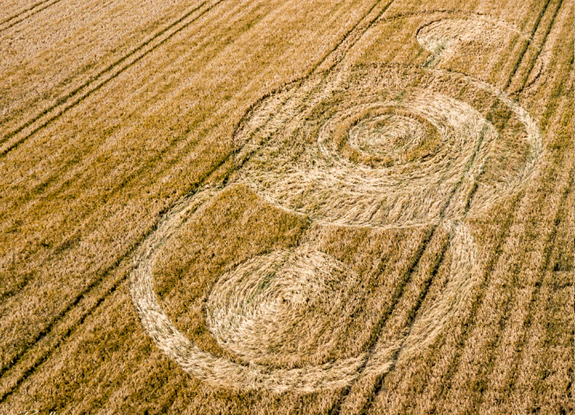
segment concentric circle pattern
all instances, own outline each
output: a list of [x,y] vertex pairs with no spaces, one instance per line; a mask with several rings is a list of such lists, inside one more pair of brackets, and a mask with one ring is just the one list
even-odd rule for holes
[[425,120],[418,119],[412,115],[394,114],[391,110],[390,113],[385,113],[378,116],[372,115],[364,119],[356,120],[354,125],[345,132],[344,137],[339,137],[342,147],[349,151],[348,157],[352,160],[375,167],[402,164],[418,156],[417,150],[427,147],[428,151],[422,154],[423,158],[431,154],[431,140],[437,136],[436,131],[425,124]]
[[[301,105],[293,123],[267,136],[267,144],[241,171],[239,180],[249,183],[257,193],[271,202],[286,209],[306,215],[315,220],[340,225],[371,226],[405,226],[436,223],[442,219],[457,220],[463,217],[471,187],[478,187],[471,210],[480,210],[506,193],[505,188],[511,188],[533,164],[538,152],[538,131],[532,129],[532,122],[524,117],[525,113],[509,100],[486,85],[461,75],[447,72],[404,67],[381,66],[356,69],[350,72],[346,79],[317,99]],[[508,123],[502,133],[488,118],[492,108],[502,108],[518,121]],[[515,159],[499,171],[500,182],[484,172],[492,163],[507,159]],[[500,135],[515,138],[502,149]],[[282,117],[281,108],[270,117]]]

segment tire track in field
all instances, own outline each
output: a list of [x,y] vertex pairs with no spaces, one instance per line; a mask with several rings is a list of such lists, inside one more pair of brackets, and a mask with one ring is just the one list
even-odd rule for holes
[[24,142],[57,119],[66,112],[100,89],[122,73],[168,41],[174,36],[189,26],[225,0],[205,0],[199,5],[193,8],[135,48],[130,52],[109,65],[91,78],[62,97],[53,105],[47,108],[19,127],[0,138],[0,159]]
[[[23,288],[24,288],[31,279],[29,277],[28,279],[24,278],[22,281],[17,284],[15,288],[9,290],[1,294],[0,295],[0,302],[15,295]],[[76,233],[72,232],[65,240],[53,249],[53,253],[59,251],[66,247],[69,243],[69,241],[75,238]],[[137,176],[137,172],[127,177],[126,176],[122,182],[122,185],[116,187],[116,189],[110,194],[112,195],[116,194],[121,189],[123,184],[127,182]],[[52,194],[56,193],[60,189],[64,186],[66,186],[70,181],[75,179],[74,177],[62,183],[58,187]],[[54,181],[55,177],[50,177],[38,186],[46,187],[50,182]],[[161,152],[162,157],[166,152]],[[198,19],[201,16],[197,16]],[[147,51],[151,53],[151,50]],[[156,157],[158,159],[160,158]]]
[[[498,328],[495,332],[495,337],[493,341],[486,341],[490,346],[488,351],[489,355],[488,359],[482,362],[477,373],[474,378],[473,384],[480,385],[484,382],[488,383],[489,378],[495,367],[494,362],[496,358],[496,353],[501,343],[505,328],[509,323],[508,319],[515,303],[515,298],[516,290],[512,290],[506,295],[509,297],[499,301],[503,304],[503,311],[495,323]],[[554,221],[555,226],[550,233],[549,240],[546,242],[544,250],[545,255],[544,264],[541,272],[542,276],[541,279],[545,275],[544,271],[550,258],[550,253],[557,229],[557,220]],[[525,250],[522,250],[520,256],[510,268],[508,274],[511,275],[517,275],[520,271],[521,266],[524,262]],[[480,393],[475,401],[470,402],[475,408],[479,408],[483,401],[486,393]],[[536,288],[534,289],[538,292],[539,286],[535,282]],[[541,203],[543,199],[539,199],[537,203]],[[556,177],[556,175],[551,175],[551,177]],[[533,303],[536,297],[533,297]]]
[[17,13],[12,16],[7,18],[0,22],[0,33],[5,31],[35,15],[48,8],[60,2],[62,0],[43,0]]
[[[483,281],[477,297],[474,301],[472,310],[465,324],[461,342],[458,351],[462,348],[475,325],[475,314],[483,302],[486,289],[489,283],[490,275],[492,275],[496,265],[499,260],[502,253],[502,248],[509,235],[508,231],[514,222],[516,209],[522,202],[524,195],[522,195],[521,201],[515,200],[512,208],[509,214],[511,219],[505,221],[506,226],[499,241],[495,250],[495,256],[491,258],[484,274]],[[451,378],[456,372],[462,352],[458,352],[450,363],[446,378],[446,382],[451,383]],[[527,44],[520,54],[520,57],[511,73],[505,85],[509,87],[525,54],[529,44]],[[550,0],[548,0],[538,18],[531,34],[531,38],[534,36],[538,29],[542,19],[550,4]],[[519,93],[525,88],[528,78],[527,74]],[[535,57],[530,63],[532,71],[536,61]],[[550,26],[552,25],[560,5],[555,13]],[[543,46],[538,50],[537,57],[540,52]],[[475,191],[469,196],[473,198]],[[444,388],[445,392],[449,388]]]
[[[12,362],[0,369],[0,378],[4,377],[26,354],[33,353],[32,349],[52,332],[61,324],[65,324],[67,315],[84,300],[88,299],[107,282],[107,277],[122,264],[129,260],[148,237],[158,228],[161,219],[152,225],[138,240],[112,264],[102,272],[100,277],[96,278],[81,291],[77,297],[39,333],[28,347],[13,358]],[[17,389],[25,379],[35,371],[43,362],[47,360],[59,345],[63,343],[82,322],[96,310],[99,305],[123,283],[131,270],[137,266],[133,263],[127,271],[122,274],[111,283],[109,288],[102,294],[88,310],[83,313],[77,322],[73,322],[62,337],[56,339],[56,344],[50,348],[25,369],[21,370],[21,374],[13,384],[0,392],[0,404]],[[199,178],[197,183],[189,193],[188,197],[192,197],[206,180],[223,165],[230,158],[229,154],[221,160],[209,171]]]
[[[531,65],[530,69],[526,72],[524,81],[521,87],[514,94],[520,95],[528,85],[529,76],[536,64],[538,56],[542,53],[545,42],[553,24],[558,11],[560,7],[559,5],[551,22],[549,29],[546,33],[545,38],[541,46],[537,50],[530,64]],[[525,48],[520,53],[520,57],[516,64],[505,85],[504,91],[510,86],[524,56],[528,48],[531,44],[531,42],[525,43]],[[536,22],[536,25],[533,29],[529,38],[532,39],[538,29],[544,13],[550,3],[551,0],[547,0],[543,10],[540,14]],[[470,204],[478,187],[474,187],[473,191],[471,192],[468,204]],[[561,4],[563,0],[559,0]]]
[[[66,236],[63,241],[53,248],[51,252],[48,256],[40,265],[49,260],[50,257],[59,252],[64,250],[74,242],[78,235],[78,230],[69,232]],[[139,176],[144,167],[140,168],[122,177],[122,181],[118,183],[112,191],[108,193],[109,197],[115,196],[120,190],[132,180]],[[68,174],[69,178],[64,181],[59,183],[50,193],[43,196],[50,197],[58,194],[60,190],[70,185],[82,171],[78,172],[73,170],[72,174]],[[154,163],[159,160],[163,160],[167,153],[175,147],[173,143],[149,160]],[[27,204],[17,205],[19,211],[24,211],[23,215],[26,216],[28,211],[33,208],[29,206],[34,204],[34,200],[29,200]],[[59,174],[54,175],[56,176],[49,177],[37,186],[44,188],[48,187],[50,183],[54,181],[58,178]],[[3,300],[12,296],[18,293],[17,289],[12,289],[0,295]],[[101,210],[95,210],[89,213],[80,218],[84,223],[92,217],[96,215]],[[28,282],[24,281],[17,284],[19,289],[23,288]],[[165,171],[169,167],[165,167],[160,170],[160,174]],[[92,152],[87,157],[89,161],[94,153]],[[28,280],[32,280],[30,277]]]
[[[410,281],[429,242],[438,227],[433,227],[422,243],[401,282],[392,301],[393,306],[383,314],[382,320],[377,326],[376,331],[372,338],[376,339],[372,345],[370,342],[370,348],[375,348],[380,331],[383,327],[387,319],[391,314],[395,305],[398,303],[405,288]],[[449,245],[449,241],[443,245],[428,277],[423,284],[423,288],[414,306],[408,315],[408,322],[406,329],[409,333],[412,329],[415,318],[429,291],[432,281],[443,261]],[[377,377],[373,389],[366,402],[360,411],[361,415],[369,412],[376,397],[382,389],[387,374],[391,373],[394,369],[397,363],[397,358],[404,347],[405,340],[400,347],[394,352],[392,366],[389,371]],[[344,389],[341,397],[329,411],[330,414],[339,414],[344,403],[345,399],[350,392],[353,385],[350,385]],[[469,211],[470,203],[476,189],[476,185],[470,191],[465,208],[465,215]],[[456,186],[451,194],[446,204],[442,210],[442,215],[449,206],[451,198],[458,188]],[[408,13],[409,16],[413,15],[427,14],[427,12]],[[507,84],[509,84],[516,71],[515,69],[510,76]],[[450,14],[456,15],[463,14],[452,10]],[[519,63],[523,58],[524,50],[519,57]],[[435,11],[441,13],[447,13],[444,10]],[[530,43],[530,37],[526,43],[527,47]],[[401,15],[394,18],[401,18]],[[540,17],[537,24],[541,21]]]
[[[411,278],[415,272],[424,253],[438,226],[434,225],[431,229],[427,231],[414,256],[410,261],[408,266],[396,288],[396,290],[388,307],[384,311],[378,320],[378,323],[373,331],[368,344],[368,352],[369,356],[364,365],[360,368],[358,378],[364,373],[370,359],[374,354],[376,346],[384,326],[388,319],[392,314],[397,304],[401,299],[407,285],[411,282]],[[344,388],[339,398],[329,410],[329,415],[335,415],[340,414],[343,406],[353,387],[356,382],[354,382]],[[364,413],[370,405],[372,399],[381,389],[386,374],[382,374],[376,377],[375,385],[366,404],[360,413]],[[394,370],[395,362],[400,350],[400,348],[392,353],[392,365],[387,374]],[[413,322],[415,315],[412,311],[408,318],[408,325]],[[449,244],[445,244],[445,249],[441,252],[445,252]],[[420,296],[421,302],[426,295]],[[436,266],[439,267],[439,261]],[[426,291],[428,287],[423,288]]]
[[[65,322],[66,317],[84,298],[89,298],[91,294],[106,282],[106,277],[121,265],[124,261],[128,260],[157,229],[165,214],[151,227],[123,254],[109,267],[102,272],[101,276],[93,281],[37,336],[27,350],[20,353],[5,367],[0,369],[0,379],[13,368],[36,345],[51,333],[61,322]],[[120,286],[130,272],[136,265],[132,265],[131,269],[127,271],[112,283],[111,288],[106,290],[105,294],[100,296],[94,305],[84,312],[79,321],[72,323],[71,327],[66,330],[65,335],[58,339],[53,346],[46,351],[30,365],[21,372],[15,381],[0,394],[0,404],[17,390],[19,386],[45,362],[52,354],[73,332],[88,316],[92,314],[103,301]],[[309,78],[320,65],[329,59],[331,55],[336,53],[340,47],[353,33],[360,24],[383,0],[379,0],[368,11],[353,28],[348,31],[341,40],[318,64],[312,67],[306,78]],[[204,174],[187,194],[186,199],[191,199],[204,183],[233,157],[234,151],[221,159],[209,172]],[[234,136],[246,121],[253,110],[257,106],[269,96],[273,94],[273,92],[264,96],[254,103],[238,123],[234,131]],[[228,170],[223,179],[224,184],[234,170]],[[330,70],[334,68],[345,56],[345,52],[339,59],[335,61]],[[355,41],[346,48],[349,49],[358,39],[357,35]],[[324,80],[328,76],[324,73]],[[372,21],[365,31],[371,26]],[[167,211],[171,211],[173,207]]]
[[[461,337],[457,344],[455,356],[449,364],[448,368],[445,372],[443,384],[450,381],[456,371],[457,365],[462,354],[461,350],[464,346],[475,324],[475,319],[478,310],[483,301],[487,286],[489,285],[489,277],[493,272],[500,256],[503,252],[503,246],[509,236],[509,232],[514,222],[515,216],[510,215],[503,224],[501,232],[494,249],[495,254],[489,259],[480,285],[477,289],[475,298],[472,301],[472,305],[467,318],[462,326],[464,327]],[[525,192],[523,191],[513,199],[510,211],[514,213],[525,196]],[[432,396],[429,401],[437,402],[438,398],[445,393],[447,387],[443,387],[439,395]],[[435,413],[437,408],[434,406],[430,413]]]
[[[574,172],[572,169],[569,175],[570,179],[567,183],[566,187],[563,191],[554,220],[554,227],[550,233],[544,249],[544,260],[538,272],[540,276],[534,283],[535,287],[531,296],[528,307],[528,312],[524,319],[521,329],[521,333],[517,342],[514,348],[515,350],[510,372],[508,377],[509,379],[506,386],[506,390],[511,392],[515,385],[520,364],[522,362],[529,331],[533,322],[533,316],[540,290],[548,270],[553,253],[553,249],[556,245],[555,240],[561,219],[565,215],[564,206],[574,183]],[[483,395],[481,395],[482,399],[479,400],[477,407],[479,408],[483,401]],[[486,379],[493,370],[493,366],[485,377]],[[490,358],[493,360],[494,356]]]
[[[471,330],[471,325],[475,326],[475,316],[479,307],[480,301],[482,302],[489,280],[488,276],[491,274],[497,262],[497,258],[501,255],[503,245],[509,234],[509,231],[513,223],[513,217],[509,217],[503,224],[503,229],[494,250],[497,253],[491,258],[486,267],[482,281],[480,285],[477,289],[477,293],[476,297],[473,301],[469,316],[466,321],[462,326],[464,327],[462,337],[457,346],[457,350],[461,349],[464,345],[467,338]],[[451,379],[455,371],[454,365],[455,366],[460,356],[461,352],[456,352],[456,355],[450,364],[444,378]],[[511,211],[515,211],[523,195],[514,198]],[[430,400],[436,402],[439,397],[440,396],[436,395],[430,398]],[[430,413],[435,413],[436,408],[435,405]],[[479,296],[481,300],[476,300]]]
[[[84,298],[104,281],[106,276],[117,267],[125,255],[121,255],[119,260],[115,262],[112,266],[99,273],[102,276],[98,277],[82,290],[78,296],[42,330],[36,335],[29,346],[30,347],[42,340],[63,318],[67,314]],[[180,27],[174,32],[170,33],[168,37],[162,39],[160,43],[156,44],[152,49],[146,51],[145,55],[158,47],[178,32],[182,30],[206,13],[222,1],[220,0],[213,5],[202,11],[199,15],[194,17],[192,21],[188,21],[185,25]],[[0,378],[15,364],[16,364],[27,351],[23,351],[17,355],[6,365],[0,368]],[[18,286],[2,295],[2,300],[18,293],[18,290],[26,286],[30,279],[20,282]],[[144,56],[142,55],[121,70],[126,69]],[[206,2],[204,3],[185,15],[189,16],[195,11],[202,7]],[[141,242],[136,241],[134,246],[128,248],[128,253],[133,252],[133,247]],[[185,16],[177,20],[180,22],[185,18]],[[163,29],[161,33],[165,33],[167,29]],[[172,23],[170,27],[175,26]],[[112,79],[107,79],[106,82]],[[65,245],[66,241],[62,244]]]
[[[484,367],[488,368],[476,378],[477,385],[488,379],[494,369],[495,354],[501,342],[505,327],[509,324],[509,316],[513,307],[516,291],[512,290],[508,299],[504,303],[504,309],[497,323],[501,330],[496,330],[496,337],[491,349],[489,358]],[[556,9],[536,55],[532,59],[530,64],[531,68],[525,75],[525,79],[519,93],[521,93],[528,85],[528,81],[530,73],[534,68],[538,58],[544,47],[548,36],[551,31],[559,11],[562,6],[563,0],[561,0]],[[550,239],[547,243],[544,249],[545,254],[544,267],[545,269],[550,259],[551,250],[548,246],[552,246],[557,230],[557,218],[554,227],[550,235]],[[521,255],[510,274],[516,274],[519,270],[520,264],[524,262],[522,261],[526,251],[522,251]],[[478,395],[477,407],[480,407],[486,394],[483,393]],[[534,292],[531,302],[530,311],[533,306],[536,296]],[[568,187],[561,199],[567,198]],[[540,286],[536,284],[535,290],[538,293]],[[544,276],[544,272],[542,271],[541,281]],[[561,166],[561,162],[557,165]]]
[[[529,329],[532,323],[532,315],[542,283],[546,275],[547,269],[553,253],[554,241],[560,221],[563,216],[564,211],[563,206],[573,184],[573,171],[571,171],[565,189],[556,193],[563,193],[558,204],[557,212],[555,216],[554,225],[547,242],[543,250],[544,256],[543,264],[537,272],[541,277],[533,283],[535,287],[527,308],[528,312],[523,321],[520,335],[516,341],[512,355],[513,361],[511,370],[507,377],[507,383],[506,390],[511,391],[517,379],[517,371],[522,359],[524,351],[524,345],[527,341],[527,337]],[[564,163],[563,157],[558,161],[554,162],[551,166],[559,170]],[[490,357],[490,365],[495,359],[495,353],[496,349],[494,348]],[[485,375],[485,380],[494,371],[494,364]],[[479,405],[483,403],[483,396],[480,396]],[[504,319],[501,326],[505,327],[507,325]],[[557,174],[551,174],[550,177],[557,177]],[[572,67],[573,60],[571,60],[570,65]],[[558,87],[562,83],[557,83]]]
[[[545,33],[544,33],[541,45],[536,51],[536,52],[532,58],[529,69],[525,71],[524,75],[525,79],[521,86],[513,93],[519,94],[523,93],[525,89],[530,87],[538,81],[538,80],[543,74],[545,70],[550,70],[545,68],[545,64],[542,63],[531,81],[529,80],[536,67],[539,58],[543,52],[547,39],[555,24],[556,19],[563,5],[563,0],[559,0],[558,6],[557,6]],[[528,49],[529,45],[528,43],[523,51],[523,55]],[[535,37],[536,29],[532,33],[532,37]],[[514,69],[516,72],[519,68],[518,64]],[[542,20],[543,16],[540,15],[538,22]],[[511,84],[511,79],[508,83]]]
[[[429,290],[433,277],[436,273],[444,259],[449,243],[442,247],[435,263],[429,278],[424,282],[423,290],[414,307],[410,312],[408,321],[412,323],[405,328],[410,332],[414,319],[426,296]],[[367,414],[372,407],[376,397],[383,388],[386,375],[392,372],[398,360],[394,360],[392,368],[388,373],[380,375],[376,380],[374,388],[367,401],[360,411],[359,414]],[[535,33],[540,23],[550,1],[548,0],[537,20],[536,25],[531,34],[527,40],[518,60],[506,83],[506,89],[511,82],[528,47],[531,43],[530,41]],[[471,191],[466,205],[465,214],[469,210],[469,206],[478,186],[474,186]],[[343,402],[337,402],[330,412],[330,414],[339,414]],[[403,347],[403,344],[394,354],[394,358],[398,357]],[[426,243],[432,238],[426,238],[424,243]],[[448,14],[460,14],[455,11]],[[417,269],[415,265],[411,271]],[[421,13],[410,13],[409,15],[416,14]],[[437,12],[445,13],[445,11],[439,11]],[[480,290],[483,291],[483,284]]]
[[[507,90],[511,83],[516,73],[517,72],[525,54],[530,46],[530,43],[525,43],[523,48],[520,54],[519,60],[517,60],[515,65],[512,70],[511,74],[503,88],[503,90]],[[533,39],[545,14],[551,1],[552,0],[547,0],[537,18],[529,38]],[[551,23],[552,26],[555,16]],[[560,3],[564,0],[560,0]],[[539,49],[539,54],[541,51]],[[534,62],[531,69],[532,70]],[[524,85],[522,89],[526,86]]]
[[[129,257],[142,242],[143,238],[140,238],[122,255],[109,267],[102,272],[101,276],[90,283],[65,309],[36,336],[29,346],[32,347],[50,333],[57,324],[64,319],[67,314],[84,298],[85,298],[104,281],[106,276],[112,271],[119,266],[122,261]],[[154,45],[152,49],[148,50],[127,66],[120,70],[123,71],[144,57],[148,53],[155,49],[167,41],[174,35],[188,26],[224,0],[220,0],[186,23]],[[20,359],[28,351],[23,351],[17,355],[5,366],[0,369],[0,378],[17,363]],[[198,6],[177,21],[161,31],[154,39],[181,22],[203,6],[207,1]],[[217,165],[204,176],[207,177],[225,163],[226,158],[216,164]],[[9,294],[16,294],[17,290],[12,290],[3,296],[3,300]],[[153,232],[154,226],[143,235],[146,236]],[[72,105],[78,104],[82,100],[88,96],[86,95]],[[127,56],[116,62],[124,61],[130,57]],[[0,395],[0,403],[5,399]],[[138,50],[142,49],[146,45],[141,45]],[[113,78],[109,78],[104,83],[108,82]],[[195,188],[190,191],[195,193]],[[25,281],[22,285],[22,287],[26,285]],[[100,84],[97,89],[104,85]],[[151,43],[150,39],[146,44]],[[114,77],[119,75],[119,71]],[[90,92],[95,92],[96,89]],[[55,119],[54,117],[50,122]],[[204,180],[205,178],[199,179]]]

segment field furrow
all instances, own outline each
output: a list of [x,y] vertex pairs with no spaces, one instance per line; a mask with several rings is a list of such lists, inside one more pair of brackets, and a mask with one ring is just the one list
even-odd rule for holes
[[41,12],[46,9],[56,4],[62,0],[44,0],[31,5],[27,8],[18,12],[15,14],[0,21],[0,32],[7,30],[24,21],[34,15]]

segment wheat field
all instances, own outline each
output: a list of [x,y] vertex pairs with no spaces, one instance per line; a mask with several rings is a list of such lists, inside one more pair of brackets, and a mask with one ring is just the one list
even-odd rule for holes
[[5,0],[0,15],[0,414],[566,414],[573,414],[575,198],[574,193],[574,4],[572,0],[313,0],[305,2],[294,0]]

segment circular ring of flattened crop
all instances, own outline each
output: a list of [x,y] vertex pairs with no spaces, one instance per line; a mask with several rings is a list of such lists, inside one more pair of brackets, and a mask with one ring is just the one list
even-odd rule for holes
[[[249,183],[260,196],[285,209],[306,215],[315,220],[338,225],[365,226],[407,226],[437,223],[441,220],[460,220],[464,215],[470,187],[478,183],[469,214],[481,211],[509,195],[529,177],[541,152],[541,136],[534,120],[521,107],[489,85],[457,73],[400,66],[372,66],[351,71],[344,81],[318,99],[302,104],[292,123],[267,135],[265,148],[241,169],[239,180]],[[486,116],[496,117],[495,111],[507,112],[511,120],[501,131]],[[498,165],[498,176],[488,173],[495,160],[515,160],[510,163]],[[514,137],[515,141],[500,145],[505,137]],[[269,117],[282,118],[281,108]],[[475,108],[475,101],[481,101],[484,108]]]
[[[461,220],[492,205],[523,185],[532,172],[541,150],[541,134],[530,115],[504,94],[483,83],[460,74],[400,66],[374,66],[354,69],[310,95],[318,81],[311,76],[269,97],[253,109],[235,138],[246,141],[236,158],[242,167],[229,183],[247,182],[263,199],[292,212],[306,215],[316,221],[349,226],[398,227],[440,224],[451,229],[451,275],[443,294],[415,320],[409,335],[389,340],[355,356],[317,364],[304,361],[293,351],[281,347],[295,339],[299,328],[321,332],[335,331],[335,323],[346,316],[345,302],[359,278],[348,266],[323,253],[306,247],[273,252],[255,257],[225,273],[214,286],[206,307],[208,327],[220,345],[240,358],[237,362],[203,351],[180,332],[162,310],[154,290],[153,265],[159,248],[184,222],[187,212],[214,194],[208,189],[170,212],[145,244],[137,267],[132,274],[131,294],[143,326],[159,348],[192,376],[215,385],[241,389],[295,390],[304,392],[343,387],[362,373],[384,373],[392,367],[398,351],[408,353],[431,340],[464,301],[477,278],[474,238]],[[501,159],[508,161],[505,170],[496,179],[488,170]],[[492,108],[503,111],[510,121],[502,125]],[[523,155],[514,159],[511,150]]]

